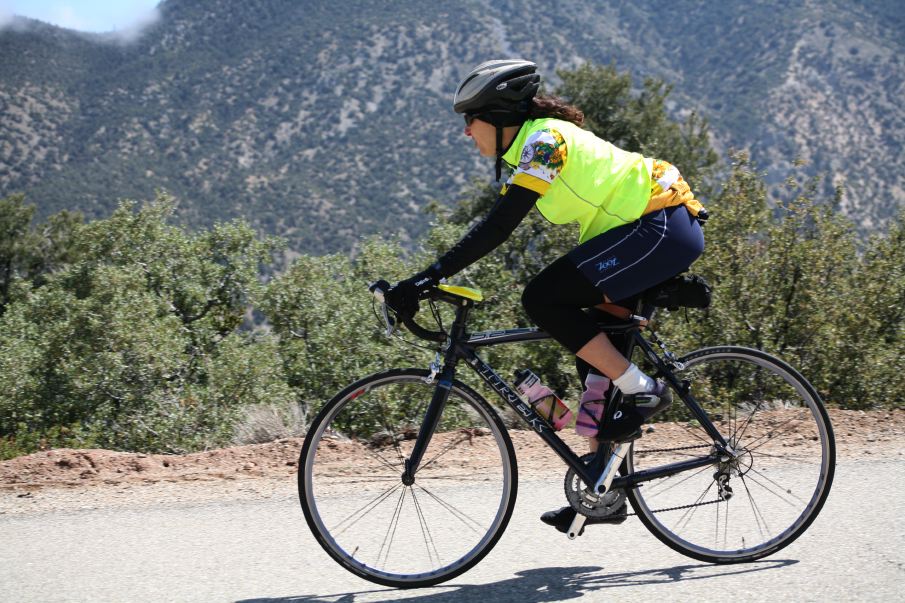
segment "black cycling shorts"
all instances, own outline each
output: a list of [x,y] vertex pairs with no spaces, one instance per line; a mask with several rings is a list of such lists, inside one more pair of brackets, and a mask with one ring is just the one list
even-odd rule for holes
[[634,223],[612,229],[580,245],[567,254],[570,259],[590,283],[614,302],[628,298],[666,280],[687,269],[703,252],[704,244],[702,229],[696,218],[690,214],[684,206],[679,205],[645,215]]
[[582,310],[602,303],[604,294],[613,302],[623,301],[686,270],[703,251],[703,233],[696,219],[681,205],[646,215],[631,224],[615,228],[580,245],[542,270],[525,288],[521,299],[526,312],[538,326],[574,354],[600,332],[595,318]]

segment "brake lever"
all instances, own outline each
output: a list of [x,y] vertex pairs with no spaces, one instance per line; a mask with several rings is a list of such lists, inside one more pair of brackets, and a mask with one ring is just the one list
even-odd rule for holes
[[397,321],[393,318],[388,310],[383,289],[381,287],[384,283],[379,281],[370,285],[369,289],[380,304],[382,317],[386,326],[385,336],[390,338],[397,328]]

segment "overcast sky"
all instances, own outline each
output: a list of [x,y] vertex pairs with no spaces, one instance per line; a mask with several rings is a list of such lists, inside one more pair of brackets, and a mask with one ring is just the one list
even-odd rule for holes
[[15,15],[36,19],[66,28],[89,32],[123,31],[144,25],[156,18],[156,6],[161,0],[0,0],[0,26]]

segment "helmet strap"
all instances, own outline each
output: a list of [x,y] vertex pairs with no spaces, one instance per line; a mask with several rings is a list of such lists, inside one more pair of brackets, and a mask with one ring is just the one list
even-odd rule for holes
[[495,125],[496,133],[496,162],[495,166],[496,180],[498,183],[501,179],[501,174],[503,151],[503,147],[502,143],[503,137],[503,126],[499,125]]

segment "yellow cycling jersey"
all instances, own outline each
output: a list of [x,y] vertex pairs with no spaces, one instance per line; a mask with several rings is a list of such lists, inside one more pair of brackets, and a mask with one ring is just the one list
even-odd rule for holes
[[515,170],[505,186],[515,184],[541,194],[536,206],[543,216],[555,224],[578,222],[580,227],[579,242],[583,242],[615,227],[633,222],[646,213],[682,203],[695,215],[703,208],[695,199],[676,168],[665,162],[646,158],[639,154],[627,152],[569,122],[552,118],[526,121],[503,158]]

